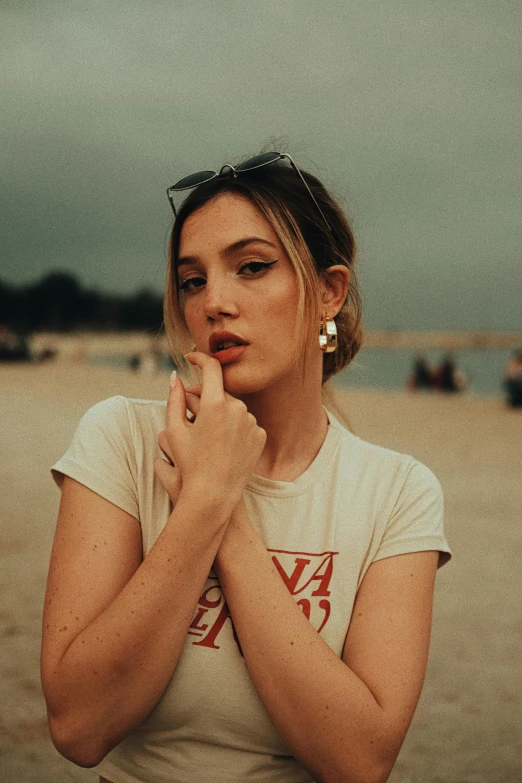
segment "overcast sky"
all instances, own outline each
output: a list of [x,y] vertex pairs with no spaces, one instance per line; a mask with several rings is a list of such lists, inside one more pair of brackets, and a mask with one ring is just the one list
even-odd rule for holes
[[359,273],[369,327],[522,329],[521,215],[522,5],[519,0],[275,0],[158,1],[2,0],[0,11],[0,154],[3,168],[0,195],[0,280],[25,284],[54,269],[73,271],[89,287],[128,293],[144,287],[160,292],[163,286],[166,238],[172,217],[164,190],[184,175],[255,154],[270,141],[320,177],[344,203],[353,221],[360,248]]

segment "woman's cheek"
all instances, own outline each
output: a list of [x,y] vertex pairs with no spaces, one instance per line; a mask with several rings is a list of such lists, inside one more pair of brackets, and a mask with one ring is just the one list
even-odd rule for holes
[[198,334],[197,336],[198,328],[198,319],[193,304],[190,302],[185,304],[184,312],[185,322],[193,340],[199,345]]

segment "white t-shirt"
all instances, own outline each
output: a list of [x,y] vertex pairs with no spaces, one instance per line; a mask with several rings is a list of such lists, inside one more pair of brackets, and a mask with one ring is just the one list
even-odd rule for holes
[[[290,592],[326,643],[341,657],[356,593],[369,565],[376,560],[413,551],[439,550],[439,566],[452,556],[443,532],[441,486],[430,470],[415,459],[363,441],[348,431],[328,412],[330,426],[320,451],[308,469],[293,482],[280,482],[253,475],[246,488],[245,500],[250,517]],[[303,783],[313,780],[291,754],[271,722],[250,679],[215,572],[211,571],[197,606],[180,659],[165,692],[145,722],[110,752],[96,770],[114,783],[245,783]],[[65,473],[134,516],[141,524],[144,557],[149,552],[172,511],[169,498],[154,473],[153,462],[160,455],[156,437],[165,426],[165,402],[129,399],[119,396],[98,403],[83,416],[67,453],[53,466],[53,476],[60,487]]]

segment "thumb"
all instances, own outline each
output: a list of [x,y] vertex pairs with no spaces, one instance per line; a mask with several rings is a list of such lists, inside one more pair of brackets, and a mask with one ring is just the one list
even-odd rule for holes
[[166,422],[167,430],[178,430],[186,421],[186,413],[187,405],[185,391],[184,387],[181,381],[177,376],[176,371],[172,371],[170,378],[170,389],[167,401],[166,418]]

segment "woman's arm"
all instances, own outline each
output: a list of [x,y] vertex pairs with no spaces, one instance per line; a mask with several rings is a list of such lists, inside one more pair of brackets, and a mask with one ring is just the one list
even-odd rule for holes
[[222,541],[216,561],[221,582],[252,680],[275,726],[294,754],[318,781],[325,783],[381,783],[387,780],[412,718],[420,693],[427,663],[434,582],[438,553],[432,551],[401,555],[381,560],[370,566],[358,592],[342,660],[326,644],[305,617],[284,585],[267,551],[248,520],[245,506],[242,502],[234,513]]
[[267,439],[243,403],[225,395],[219,362],[203,357],[203,388],[198,405],[197,421],[187,422],[185,393],[179,380],[172,387],[167,404],[167,426],[162,436],[176,464],[175,469],[162,460],[155,461],[156,474],[175,503],[174,510],[152,549],[142,562],[140,526],[133,517],[71,478],[65,479],[50,568],[44,614],[41,668],[51,733],[58,750],[77,764],[93,766],[149,714],[162,694],[176,666],[193,613],[229,519]]
[[146,558],[141,563],[141,534],[138,522],[128,514],[71,478],[65,477],[45,601],[41,666],[43,687],[47,703],[51,735],[59,752],[81,766],[93,766],[147,716],[160,698],[174,670],[199,596],[203,588],[224,530],[228,511],[201,498],[198,502],[181,496],[166,526]]

